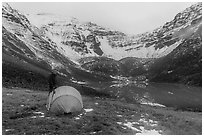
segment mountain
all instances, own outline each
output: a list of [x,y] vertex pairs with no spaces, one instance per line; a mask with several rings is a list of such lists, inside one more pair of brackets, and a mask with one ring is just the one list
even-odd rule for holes
[[[162,52],[156,52],[160,54],[155,54],[151,57],[161,57],[167,55],[171,52],[177,47],[186,39],[187,39],[196,32],[201,33],[202,19],[202,3],[198,3],[194,5],[177,14],[172,21],[167,22],[162,26],[156,29],[151,32],[148,32],[135,36],[136,40],[137,38],[139,43],[145,44],[145,47],[149,48],[151,47],[155,49],[153,50],[160,51]],[[197,36],[200,37],[202,36]]]
[[[58,52],[59,52],[65,55],[75,61],[83,57],[96,56],[101,56],[103,55],[108,57],[109,53],[105,53],[110,50],[110,46],[109,42],[108,37],[124,37],[125,35],[124,33],[108,29],[97,25],[97,24],[90,22],[81,22],[77,19],[72,17],[67,17],[59,16],[51,14],[37,14],[35,15],[28,15],[28,19],[41,30],[41,33],[46,37],[48,41],[52,40],[55,44],[56,42]],[[43,24],[39,24],[39,22],[43,22]]]
[[76,60],[83,57],[94,56],[104,56],[119,60],[126,57],[149,58],[158,58],[166,55],[173,51],[188,35],[192,35],[190,33],[197,28],[199,24],[191,25],[202,17],[202,10],[201,3],[199,3],[177,14],[173,20],[156,29],[151,32],[148,32],[134,36],[130,36],[118,31],[113,30],[103,27],[91,22],[82,22],[75,18],[71,17],[66,17],[43,13],[41,14],[31,15],[31,14],[27,16],[31,23],[37,26],[47,38],[48,40],[50,39],[55,42],[58,47],[58,51],[70,58]]
[[[30,83],[35,84],[32,79],[38,82],[39,80],[39,86],[42,87],[48,84],[47,79],[52,70],[56,71],[62,76],[60,80],[62,83],[65,79],[68,81],[72,82],[76,79],[85,79],[94,80],[113,79],[107,76],[102,76],[93,72],[90,72],[80,67],[77,62],[74,62],[64,55],[58,52],[56,44],[51,40],[47,40],[45,35],[43,35],[41,30],[35,26],[30,23],[26,16],[22,14],[18,11],[10,7],[8,4],[4,3],[2,9],[2,57],[3,73],[3,83],[7,85],[12,84],[21,86],[25,85],[29,85]],[[32,77],[36,76],[36,78]]]
[[154,81],[161,82],[175,82],[184,83],[190,85],[194,85],[201,86],[202,84],[202,7],[201,3],[200,3],[193,5],[182,12],[177,14],[174,19],[174,20],[168,23],[164,26],[168,29],[173,28],[182,28],[178,31],[174,32],[174,37],[175,35],[178,37],[183,39],[179,46],[175,48],[172,52],[167,55],[156,60],[153,65],[152,64],[149,72],[152,77],[153,82]]
[[[153,58],[138,58],[129,54],[129,57],[123,58],[119,60],[120,64],[120,74],[127,77],[130,76],[134,77],[139,75],[143,75],[147,76],[150,81],[155,82],[161,82],[182,83],[190,85],[202,86],[202,3],[198,3],[177,14],[173,20],[156,29],[152,32],[149,32],[135,36],[132,36],[133,39],[137,39],[137,43],[144,44],[147,49],[151,47],[154,54],[158,51],[163,51]],[[138,48],[138,52],[140,52],[143,47]],[[92,62],[93,65],[92,68],[96,68],[96,65]],[[144,50],[143,54],[147,53]],[[131,46],[125,46],[132,48]],[[106,65],[106,67],[110,65]]]
[[[58,71],[65,79],[71,82],[82,81],[101,81],[119,79],[122,77],[129,77],[146,76],[150,81],[159,82],[176,82],[200,86],[202,82],[202,21],[202,3],[195,4],[176,15],[173,20],[168,22],[152,31],[136,35],[127,35],[121,32],[100,26],[92,22],[83,22],[73,17],[67,17],[46,13],[39,13],[35,15],[31,14],[22,14],[5,3],[3,3],[2,10],[2,47],[3,81],[8,82],[11,77],[15,78],[16,75],[30,74],[28,76],[24,76],[24,78],[35,75],[40,77],[35,79],[42,79],[46,82],[46,78],[52,70]],[[12,77],[10,71],[16,70]],[[20,73],[23,69],[25,73]]]

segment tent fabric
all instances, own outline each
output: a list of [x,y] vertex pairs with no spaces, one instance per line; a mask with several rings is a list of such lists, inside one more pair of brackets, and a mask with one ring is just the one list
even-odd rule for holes
[[83,107],[83,105],[82,98],[80,94],[75,88],[68,86],[62,86],[60,87],[59,87],[49,94],[47,105],[47,106],[48,111],[55,113],[65,113],[81,111]]

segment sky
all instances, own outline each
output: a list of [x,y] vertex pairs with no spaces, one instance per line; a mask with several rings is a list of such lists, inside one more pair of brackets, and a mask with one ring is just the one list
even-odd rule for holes
[[191,2],[133,2],[77,2],[12,2],[14,3],[9,3],[12,7],[24,13],[49,13],[60,14],[75,17],[82,21],[90,21],[102,26],[117,30],[129,34],[136,34],[143,33],[147,31],[150,31],[160,26],[165,24],[165,22],[171,21],[177,13],[181,12],[186,8],[195,3]]

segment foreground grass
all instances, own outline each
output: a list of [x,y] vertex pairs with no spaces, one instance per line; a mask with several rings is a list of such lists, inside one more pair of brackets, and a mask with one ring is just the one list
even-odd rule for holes
[[[22,134],[33,135],[44,135],[42,134],[54,135],[56,134],[61,135],[65,134],[67,135],[84,134],[88,135],[93,134],[98,134],[109,135],[118,134],[122,135],[127,134],[136,134],[142,132],[141,130],[134,130],[134,128],[139,129],[142,127],[147,130],[143,132],[150,130],[154,130],[161,134],[202,134],[202,113],[194,112],[180,111],[169,108],[150,107],[150,106],[135,104],[130,104],[126,102],[121,102],[115,99],[108,98],[104,97],[83,96],[84,109],[81,113],[77,114],[66,115],[56,116],[48,113],[45,108],[47,96],[47,92],[43,91],[37,91],[25,89],[14,89],[2,88],[2,106],[3,104],[2,113],[2,134],[11,134],[15,135],[17,134],[24,135]],[[131,127],[126,126],[131,123],[133,123]]]

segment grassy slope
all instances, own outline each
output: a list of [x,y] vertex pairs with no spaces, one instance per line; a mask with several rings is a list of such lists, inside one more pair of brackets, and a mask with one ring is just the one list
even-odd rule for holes
[[[10,63],[6,62],[1,65],[3,65],[2,70],[2,85],[5,87],[19,87],[33,89],[48,90],[48,81],[46,77],[48,77],[49,73],[47,70],[47,72],[42,69],[40,69],[37,67],[27,64],[25,66],[21,66],[15,63]],[[41,74],[45,74],[47,76],[45,76]],[[19,63],[20,65],[20,62]],[[31,68],[33,69],[30,69]]]
[[175,49],[169,54],[156,60],[155,61],[151,66],[149,72],[150,81],[155,82],[177,83],[182,83],[188,85],[198,86],[202,86],[202,39],[196,38],[190,38],[192,39],[187,39],[183,42]]
[[[2,112],[2,128],[3,134],[39,134],[37,135],[46,134],[101,134],[105,135],[116,134],[134,134],[139,131],[134,131],[124,126],[117,124],[117,122],[127,123],[128,122],[139,122],[133,126],[139,129],[139,126],[142,126],[146,129],[151,129],[162,130],[162,134],[202,134],[202,124],[201,120],[202,118],[201,113],[190,112],[184,111],[175,111],[169,108],[159,108],[142,105],[129,104],[125,102],[120,102],[114,99],[106,98],[92,97],[87,94],[83,96],[84,109],[93,109],[93,111],[89,112],[84,111],[79,114],[75,114],[63,116],[55,116],[46,112],[45,103],[46,105],[47,91],[39,91],[24,89],[13,89],[3,88],[2,93],[2,105],[3,103]],[[158,127],[151,126],[144,122],[139,121],[142,117],[147,121],[151,120],[158,121]],[[36,112],[43,112],[45,115],[34,113]],[[34,116],[37,118],[30,118]],[[77,119],[78,116],[81,119]]]

